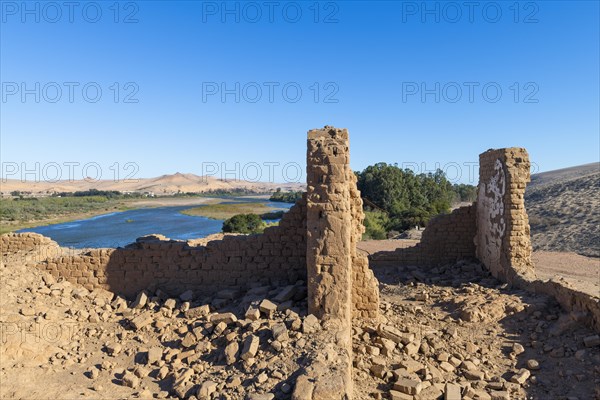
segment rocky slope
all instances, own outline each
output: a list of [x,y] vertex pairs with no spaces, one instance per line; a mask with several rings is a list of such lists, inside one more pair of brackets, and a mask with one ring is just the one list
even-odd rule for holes
[[595,257],[600,257],[600,167],[598,163],[584,166],[532,175],[532,182],[527,189],[525,198],[527,211],[530,219],[532,242],[535,250],[540,250],[574,252],[583,255]]

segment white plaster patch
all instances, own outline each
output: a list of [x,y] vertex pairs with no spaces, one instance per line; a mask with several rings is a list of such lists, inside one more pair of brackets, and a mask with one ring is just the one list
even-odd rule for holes
[[506,229],[506,225],[504,215],[504,196],[506,192],[506,178],[502,163],[498,158],[494,166],[494,173],[487,184],[484,182],[480,182],[480,189],[478,192],[478,201],[480,212],[478,212],[478,221],[479,233],[483,236],[479,243],[485,244],[485,248],[480,250],[485,259],[484,262],[488,265],[488,261],[497,262],[500,260],[500,251],[502,242]]

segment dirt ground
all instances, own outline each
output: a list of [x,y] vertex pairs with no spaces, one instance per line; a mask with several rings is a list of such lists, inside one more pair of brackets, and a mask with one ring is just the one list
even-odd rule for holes
[[[565,252],[533,251],[533,260],[537,276],[541,279],[550,279],[557,275],[567,278],[570,282],[575,282],[577,287],[590,293],[600,296],[600,258],[588,257],[573,253]],[[419,242],[415,240],[391,239],[389,240],[372,240],[362,241],[358,243],[358,248],[369,255],[381,251],[391,251],[397,248],[403,248],[415,246]]]

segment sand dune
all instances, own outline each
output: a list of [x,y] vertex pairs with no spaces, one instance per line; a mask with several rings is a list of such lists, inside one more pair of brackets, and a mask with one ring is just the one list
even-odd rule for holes
[[1,182],[1,191],[4,196],[13,191],[31,192],[35,194],[49,194],[55,192],[66,192],[83,191],[92,189],[105,190],[114,190],[124,192],[151,192],[158,196],[173,194],[179,192],[193,192],[198,193],[218,190],[231,191],[241,189],[256,193],[270,192],[280,188],[285,191],[292,190],[305,190],[305,184],[299,183],[283,183],[255,182],[240,180],[224,180],[211,177],[205,177],[187,173],[177,173],[170,175],[163,175],[159,177],[117,181],[111,180],[80,180],[49,182],[34,182],[9,179]]

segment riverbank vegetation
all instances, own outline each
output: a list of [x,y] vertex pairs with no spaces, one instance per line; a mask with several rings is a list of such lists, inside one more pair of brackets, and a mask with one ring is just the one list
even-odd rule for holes
[[83,197],[38,197],[6,198],[0,199],[0,233],[4,233],[25,228],[52,223],[57,223],[127,209],[127,204],[122,201],[102,196],[85,196]]
[[279,188],[271,195],[270,200],[273,201],[290,203],[294,203],[302,197],[303,192],[301,191],[296,191],[284,192]]
[[269,206],[264,202],[240,202],[236,203],[230,203],[210,204],[181,211],[183,214],[197,216],[202,216],[214,219],[218,219],[225,220],[239,214],[256,214],[260,219],[263,214],[267,214],[264,219],[275,219],[279,218],[272,212],[282,211],[286,211],[286,210],[274,208]]

